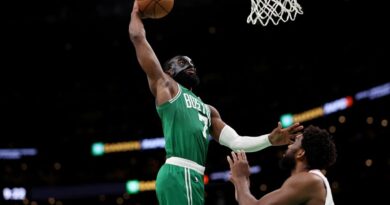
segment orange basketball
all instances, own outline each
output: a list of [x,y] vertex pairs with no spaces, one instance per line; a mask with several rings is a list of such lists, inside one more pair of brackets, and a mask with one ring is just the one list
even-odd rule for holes
[[163,17],[167,15],[172,9],[174,4],[174,0],[137,0],[137,1],[141,15],[143,18],[147,18],[158,19]]

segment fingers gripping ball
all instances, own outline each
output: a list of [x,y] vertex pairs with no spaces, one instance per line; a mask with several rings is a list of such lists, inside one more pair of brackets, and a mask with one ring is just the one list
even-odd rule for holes
[[141,15],[143,18],[147,18],[158,19],[163,17],[167,15],[172,9],[174,4],[174,0],[137,0],[137,1]]

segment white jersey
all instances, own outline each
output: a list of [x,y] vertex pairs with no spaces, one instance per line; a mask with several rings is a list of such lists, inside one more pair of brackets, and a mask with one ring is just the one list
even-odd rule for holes
[[310,170],[309,173],[312,173],[317,175],[321,177],[323,180],[326,187],[326,197],[325,204],[323,205],[334,205],[334,203],[331,190],[329,183],[327,179],[320,170],[316,169],[314,170]]

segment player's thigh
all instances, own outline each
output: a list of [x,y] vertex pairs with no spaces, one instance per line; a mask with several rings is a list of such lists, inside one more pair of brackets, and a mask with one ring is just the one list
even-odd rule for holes
[[169,204],[184,204],[200,205],[204,204],[204,190],[203,175],[190,169],[167,164],[164,164],[159,171],[156,182],[156,191],[157,195],[160,205]]

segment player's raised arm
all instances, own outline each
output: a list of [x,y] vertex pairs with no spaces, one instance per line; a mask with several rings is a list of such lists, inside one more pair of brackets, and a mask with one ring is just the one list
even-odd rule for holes
[[133,9],[131,14],[131,18],[129,26],[129,33],[131,41],[135,48],[137,58],[140,65],[144,72],[146,73],[150,89],[153,94],[156,98],[158,93],[161,88],[166,91],[166,89],[170,84],[170,78],[165,74],[157,57],[155,53],[146,38],[146,34],[142,20],[139,11],[137,1],[134,1]]

